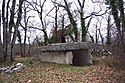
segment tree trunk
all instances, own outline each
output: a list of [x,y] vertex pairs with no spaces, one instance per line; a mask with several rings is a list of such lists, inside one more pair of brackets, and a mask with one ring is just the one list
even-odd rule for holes
[[5,62],[6,60],[7,50],[6,46],[7,48],[7,40],[6,42],[7,38],[6,40],[7,31],[6,33],[7,29],[6,31],[7,27],[6,29],[6,23],[5,10],[5,4],[6,0],[3,0],[2,5],[2,15],[3,27],[3,58]]
[[26,56],[27,52],[26,54],[26,38],[27,34],[27,30],[26,28],[24,37],[24,41],[23,48],[24,46],[23,50],[24,48],[23,52],[24,54],[22,55]]
[[102,35],[100,29],[97,30],[99,30],[99,34],[101,38],[101,42],[104,46],[104,40]]
[[49,42],[49,40],[46,30],[43,30],[44,36],[44,43],[46,46]]
[[[124,48],[125,46],[124,46],[124,36],[123,33],[125,32],[125,21],[124,21],[124,8],[123,8],[123,0],[121,0],[119,1],[119,5],[116,0],[111,0],[111,1],[109,1],[109,3],[111,7],[111,11],[115,21],[116,27],[118,32],[118,41],[117,41],[122,51],[125,51],[125,49]],[[120,18],[119,18],[119,13],[120,13]],[[118,11],[118,9],[120,10]],[[122,18],[120,19],[120,18]],[[121,29],[122,28],[122,29]]]
[[1,9],[0,12],[0,62],[3,62],[3,51],[2,47],[1,34]]
[[[46,30],[43,20],[42,13],[41,11],[40,18],[43,29],[42,32],[43,30],[44,36],[44,43],[45,45],[48,44],[49,40]],[[41,10],[42,10],[42,9],[41,8]]]
[[67,11],[70,22],[73,28],[73,30],[75,37],[75,42],[79,41],[78,40],[78,31],[77,24],[73,17],[72,13],[71,13],[68,5],[66,1],[67,0],[64,0],[65,4],[66,7],[64,7],[66,10]]
[[25,33],[24,36],[24,41],[23,48],[24,46],[23,51],[23,56],[26,56],[27,52],[26,54],[26,42],[27,30],[27,23],[28,19],[27,21],[26,18],[27,14],[25,5],[27,4],[24,4],[24,21],[25,27],[23,27]]
[[22,5],[24,1],[25,0],[19,0],[19,9],[18,16],[14,29],[15,29],[13,35],[11,46],[11,56],[12,58],[12,53],[13,49],[16,39],[18,31],[19,24],[21,20],[22,12]]
[[119,3],[120,8],[119,6],[120,13],[121,19],[122,26],[121,24],[122,28],[122,40],[121,41],[124,54],[125,52],[125,19],[124,8],[124,4],[123,0],[120,0]]
[[22,49],[23,49],[21,38],[20,31],[18,29],[17,38],[18,36],[18,41],[20,45],[20,49],[21,57],[23,57],[23,53]]
[[58,12],[59,8],[56,6],[54,7],[56,8],[55,15],[55,27],[54,31],[55,37],[55,43],[59,42],[58,41],[57,37],[58,35],[57,34],[58,22],[57,24],[58,20],[57,21]]
[[80,14],[80,18],[82,31],[82,42],[85,42],[86,41],[86,37],[87,31],[85,24],[85,19],[83,18],[84,16],[83,10],[84,6],[85,0],[83,0],[83,2],[81,4],[80,0],[78,0],[78,1],[80,8],[79,12]]
[[111,26],[110,21],[111,21],[110,16],[109,14],[108,18],[107,23],[108,21],[107,28],[107,38],[106,43],[107,45],[111,45],[111,35],[110,30]]
[[87,31],[85,26],[85,22],[83,18],[84,17],[81,17],[81,21],[82,33],[82,42],[85,42],[86,41],[86,37]]

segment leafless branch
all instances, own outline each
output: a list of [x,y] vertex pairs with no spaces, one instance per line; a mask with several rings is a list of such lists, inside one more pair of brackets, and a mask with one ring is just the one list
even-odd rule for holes
[[108,10],[107,9],[104,13],[100,14],[98,14],[102,11],[101,10],[97,12],[93,12],[89,15],[84,18],[85,19],[86,19],[92,16],[101,16],[107,13]]
[[42,31],[44,30],[37,27],[32,26],[28,26],[29,28],[36,29]]

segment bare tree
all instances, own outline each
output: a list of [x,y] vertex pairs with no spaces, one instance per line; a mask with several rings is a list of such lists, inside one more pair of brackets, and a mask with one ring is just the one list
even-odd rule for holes
[[84,9],[85,0],[83,0],[81,3],[80,0],[77,0],[80,7],[80,11],[79,9],[78,11],[80,15],[81,26],[82,30],[82,41],[86,41],[86,35],[88,30],[86,26],[85,25],[85,19],[83,18],[84,16],[83,7]]
[[[58,17],[58,13],[59,7],[55,5],[55,38],[57,38],[57,33],[58,23],[58,19],[57,19]],[[55,43],[59,41],[55,40]]]
[[2,63],[3,57],[2,46],[1,33],[1,9],[0,12],[0,60]]
[[23,52],[23,56],[26,56],[26,42],[27,32],[27,28],[29,17],[27,19],[27,11],[28,5],[26,8],[26,3],[24,3],[24,26],[22,26],[24,30],[24,34],[25,32],[24,37],[24,39],[23,50],[24,48]]
[[0,44],[2,44],[1,37],[1,9],[0,12]]
[[113,15],[117,30],[118,34],[118,40],[117,38],[118,43],[120,46],[122,51],[125,52],[125,42],[124,44],[125,40],[125,36],[124,38],[125,34],[125,18],[124,5],[123,0],[106,0],[107,3],[105,4],[108,4],[110,9],[111,9],[112,15]]
[[39,2],[35,1],[32,0],[32,2],[27,2],[32,6],[32,10],[36,11],[38,14],[42,25],[42,29],[41,30],[43,31],[44,35],[44,42],[46,45],[49,41],[49,40],[46,29],[46,27],[47,29],[46,24],[44,20],[43,14],[43,10],[46,0],[45,0],[42,2],[41,0],[37,1]]
[[[88,29],[92,19],[93,19],[94,16],[101,16],[105,14],[106,14],[107,11],[106,11],[103,13],[101,13],[102,9],[100,5],[100,10],[95,12],[95,10],[93,10],[90,14],[86,16],[84,15],[85,13],[84,8],[85,10],[85,4],[86,0],[82,0],[81,2],[81,0],[77,0],[77,4],[75,1],[76,5],[76,8],[78,9],[74,9],[76,15],[72,15],[74,14],[71,12],[70,6],[71,6],[73,2],[68,2],[67,0],[63,0],[65,4],[64,6],[62,3],[57,3],[55,0],[55,4],[57,4],[61,7],[62,7],[66,10],[69,17],[70,22],[73,28],[74,35],[75,37],[75,41],[78,40],[78,26],[77,21],[80,19],[80,23],[81,21],[80,26],[80,30],[82,34],[81,36],[82,38],[83,43],[85,40],[86,42],[86,36],[88,32]],[[75,19],[80,18],[78,20]],[[93,0],[92,2],[94,3]]]
[[27,36],[27,32],[29,25],[28,27],[29,19],[32,17],[33,19],[34,16],[28,16],[27,13],[32,11],[29,9],[29,7],[30,5],[25,2],[23,5],[23,19],[21,24],[20,22],[20,24],[24,31],[24,37],[23,46],[21,43],[21,49],[23,49],[23,52],[22,50],[23,53],[21,53],[23,58],[24,57],[27,55],[26,50],[26,46]]
[[64,9],[60,10],[60,6],[59,6],[56,4],[55,3],[56,0],[54,1],[51,0],[54,5],[55,12],[55,16],[54,17],[51,15],[52,16],[48,15],[53,18],[54,18],[55,21],[53,22],[55,22],[54,29],[51,30],[52,35],[51,39],[51,43],[58,43],[56,42],[60,43],[58,42],[65,43],[66,41],[65,36],[66,36],[65,32],[67,27],[66,28],[65,20],[67,19],[64,17],[68,15],[65,13],[61,13],[64,12]]
[[65,8],[69,17],[70,21],[71,25],[72,23],[73,31],[75,36],[75,40],[77,43],[78,39],[78,29],[77,24],[74,18],[73,17],[73,16],[69,8],[70,5],[68,4],[66,0],[64,0],[65,6],[61,6]]
[[[56,29],[60,28],[58,26],[58,15],[59,7],[55,4],[54,3],[55,15],[54,17],[51,15],[52,16],[48,15],[51,17],[54,18],[54,21],[55,22],[53,28],[54,28],[53,33],[53,35],[54,39],[53,37],[51,43],[55,43],[59,42],[58,39],[58,31],[57,33],[58,30]],[[47,14],[47,15],[50,13],[50,12]],[[52,9],[53,9],[53,8],[52,7]]]
[[63,7],[67,12],[71,25],[73,28],[73,30],[72,30],[74,34],[75,37],[73,38],[74,42],[77,42],[78,40],[78,29],[77,24],[70,10],[70,7],[71,3],[69,3],[65,0],[63,0],[65,4],[66,5],[63,5],[59,3],[54,2],[56,5],[57,3],[59,7]]
[[[2,5],[2,14],[3,28],[3,53],[4,61],[5,61],[9,62],[13,60],[12,53],[14,44],[15,44],[16,39],[18,30],[19,24],[21,20],[22,10],[22,5],[24,1],[25,0],[19,0],[19,2],[17,16],[16,22],[13,20],[15,20],[14,17],[16,14],[15,15],[16,8],[15,10],[16,4],[16,0],[14,0],[12,1],[12,6],[10,7],[9,6],[10,3],[11,5],[10,1],[11,2],[10,0],[7,1],[7,5],[6,2],[5,4],[6,0],[3,0]],[[14,30],[14,32],[12,32],[12,27]],[[10,12],[9,13],[9,8],[10,8]],[[9,19],[10,17],[10,21]]]

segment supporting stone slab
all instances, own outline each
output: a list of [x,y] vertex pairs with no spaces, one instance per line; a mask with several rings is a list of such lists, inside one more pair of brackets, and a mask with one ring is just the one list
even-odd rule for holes
[[51,62],[63,64],[72,64],[72,59],[73,57],[72,52],[68,51],[70,52],[66,52],[60,51],[61,52],[57,51],[59,52],[41,52],[38,57],[41,61]]
[[88,50],[75,50],[77,51],[72,51],[73,55],[73,61],[72,62],[74,66],[80,66],[87,65],[91,65],[93,63],[92,60],[92,56],[93,55],[89,54]]

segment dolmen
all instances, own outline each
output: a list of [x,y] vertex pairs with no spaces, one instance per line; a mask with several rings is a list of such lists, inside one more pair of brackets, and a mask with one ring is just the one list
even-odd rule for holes
[[89,52],[90,44],[89,42],[71,42],[69,43],[58,43],[50,44],[46,46],[41,46],[36,48],[38,54],[37,58],[42,61],[52,62],[56,63],[67,64],[71,64],[75,66],[91,65],[93,63],[92,60],[92,56]]

